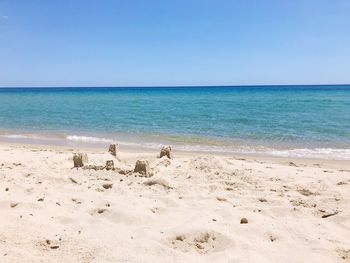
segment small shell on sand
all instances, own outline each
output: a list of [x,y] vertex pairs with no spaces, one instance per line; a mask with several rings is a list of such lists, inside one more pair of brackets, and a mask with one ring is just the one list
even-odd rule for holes
[[14,202],[10,204],[11,209],[12,208],[15,208],[18,204],[19,203],[14,203]]

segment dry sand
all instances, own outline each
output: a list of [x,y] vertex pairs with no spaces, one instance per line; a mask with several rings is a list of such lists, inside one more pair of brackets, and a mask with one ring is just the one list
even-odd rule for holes
[[[343,161],[301,160],[261,158],[181,153],[173,152],[175,159],[157,158],[157,152],[120,152],[116,158],[101,149],[79,149],[88,154],[89,164],[105,164],[106,160],[113,160],[116,168],[133,169],[137,159],[147,159],[154,175],[150,178],[141,177],[136,174],[125,175],[114,171],[73,169],[72,155],[79,150],[56,147],[1,144],[0,149],[0,262],[205,262],[350,262],[350,163]],[[241,218],[247,218],[248,224],[241,224]]]

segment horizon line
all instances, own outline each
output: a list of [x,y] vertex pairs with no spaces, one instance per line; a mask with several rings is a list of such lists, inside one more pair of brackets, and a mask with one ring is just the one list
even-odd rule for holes
[[350,83],[342,83],[338,84],[270,84],[255,84],[233,85],[146,85],[142,86],[134,85],[130,85],[121,86],[123,85],[113,86],[109,85],[103,86],[67,86],[69,85],[61,86],[0,86],[0,89],[10,89],[29,88],[46,89],[50,88],[54,89],[63,88],[199,88],[212,87],[216,88],[221,87],[285,87],[308,86],[349,86]]

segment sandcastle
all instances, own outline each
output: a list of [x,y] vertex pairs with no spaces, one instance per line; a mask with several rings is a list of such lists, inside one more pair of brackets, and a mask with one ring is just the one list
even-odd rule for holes
[[[113,160],[107,160],[105,166],[101,165],[83,165],[88,161],[87,154],[75,153],[73,157],[74,168],[79,168],[97,170],[101,170],[106,169],[107,171],[114,170],[121,174],[137,173],[141,176],[146,177],[150,177],[154,174],[150,171],[149,162],[146,160],[138,160],[136,161],[134,170],[126,170],[115,168]],[[163,147],[161,149],[159,157],[161,158],[165,156],[166,157],[172,160],[171,146]],[[117,145],[112,143],[109,147],[108,152],[114,156],[118,155],[117,154]]]
[[115,168],[114,169],[114,164],[113,160],[108,160],[107,162],[106,160],[106,165],[105,166],[106,170],[114,170]]
[[73,159],[74,167],[79,168],[79,167],[83,167],[84,166],[83,161],[83,154],[81,153],[75,153],[73,157]]
[[115,144],[110,144],[108,152],[112,155],[116,157],[117,155],[117,145]]
[[161,158],[165,156],[169,158],[170,159],[172,159],[171,146],[167,146],[166,148],[165,146],[163,147],[162,148],[160,152],[160,156],[159,157]]
[[138,173],[146,177],[150,177],[151,175],[149,171],[150,170],[149,168],[149,164],[147,160],[137,160],[136,164],[135,165],[134,172],[137,173]]

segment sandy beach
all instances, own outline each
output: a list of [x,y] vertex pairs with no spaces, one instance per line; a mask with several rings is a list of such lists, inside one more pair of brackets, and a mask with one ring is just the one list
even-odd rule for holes
[[[225,155],[173,152],[173,159],[158,158],[159,152],[118,152],[117,157],[112,156],[107,149],[72,149],[61,147],[26,145],[13,145],[2,143],[0,147],[0,262],[311,262],[350,262],[350,163],[346,161],[259,158]],[[116,170],[100,170],[73,168],[73,156],[75,152],[87,153],[88,159],[85,165],[104,165],[107,160],[113,160]],[[149,160],[151,177],[144,177],[132,171],[138,159]]]
[[284,1],[198,1],[194,0],[162,1],[54,1],[0,1],[0,263],[350,263],[350,0]]

